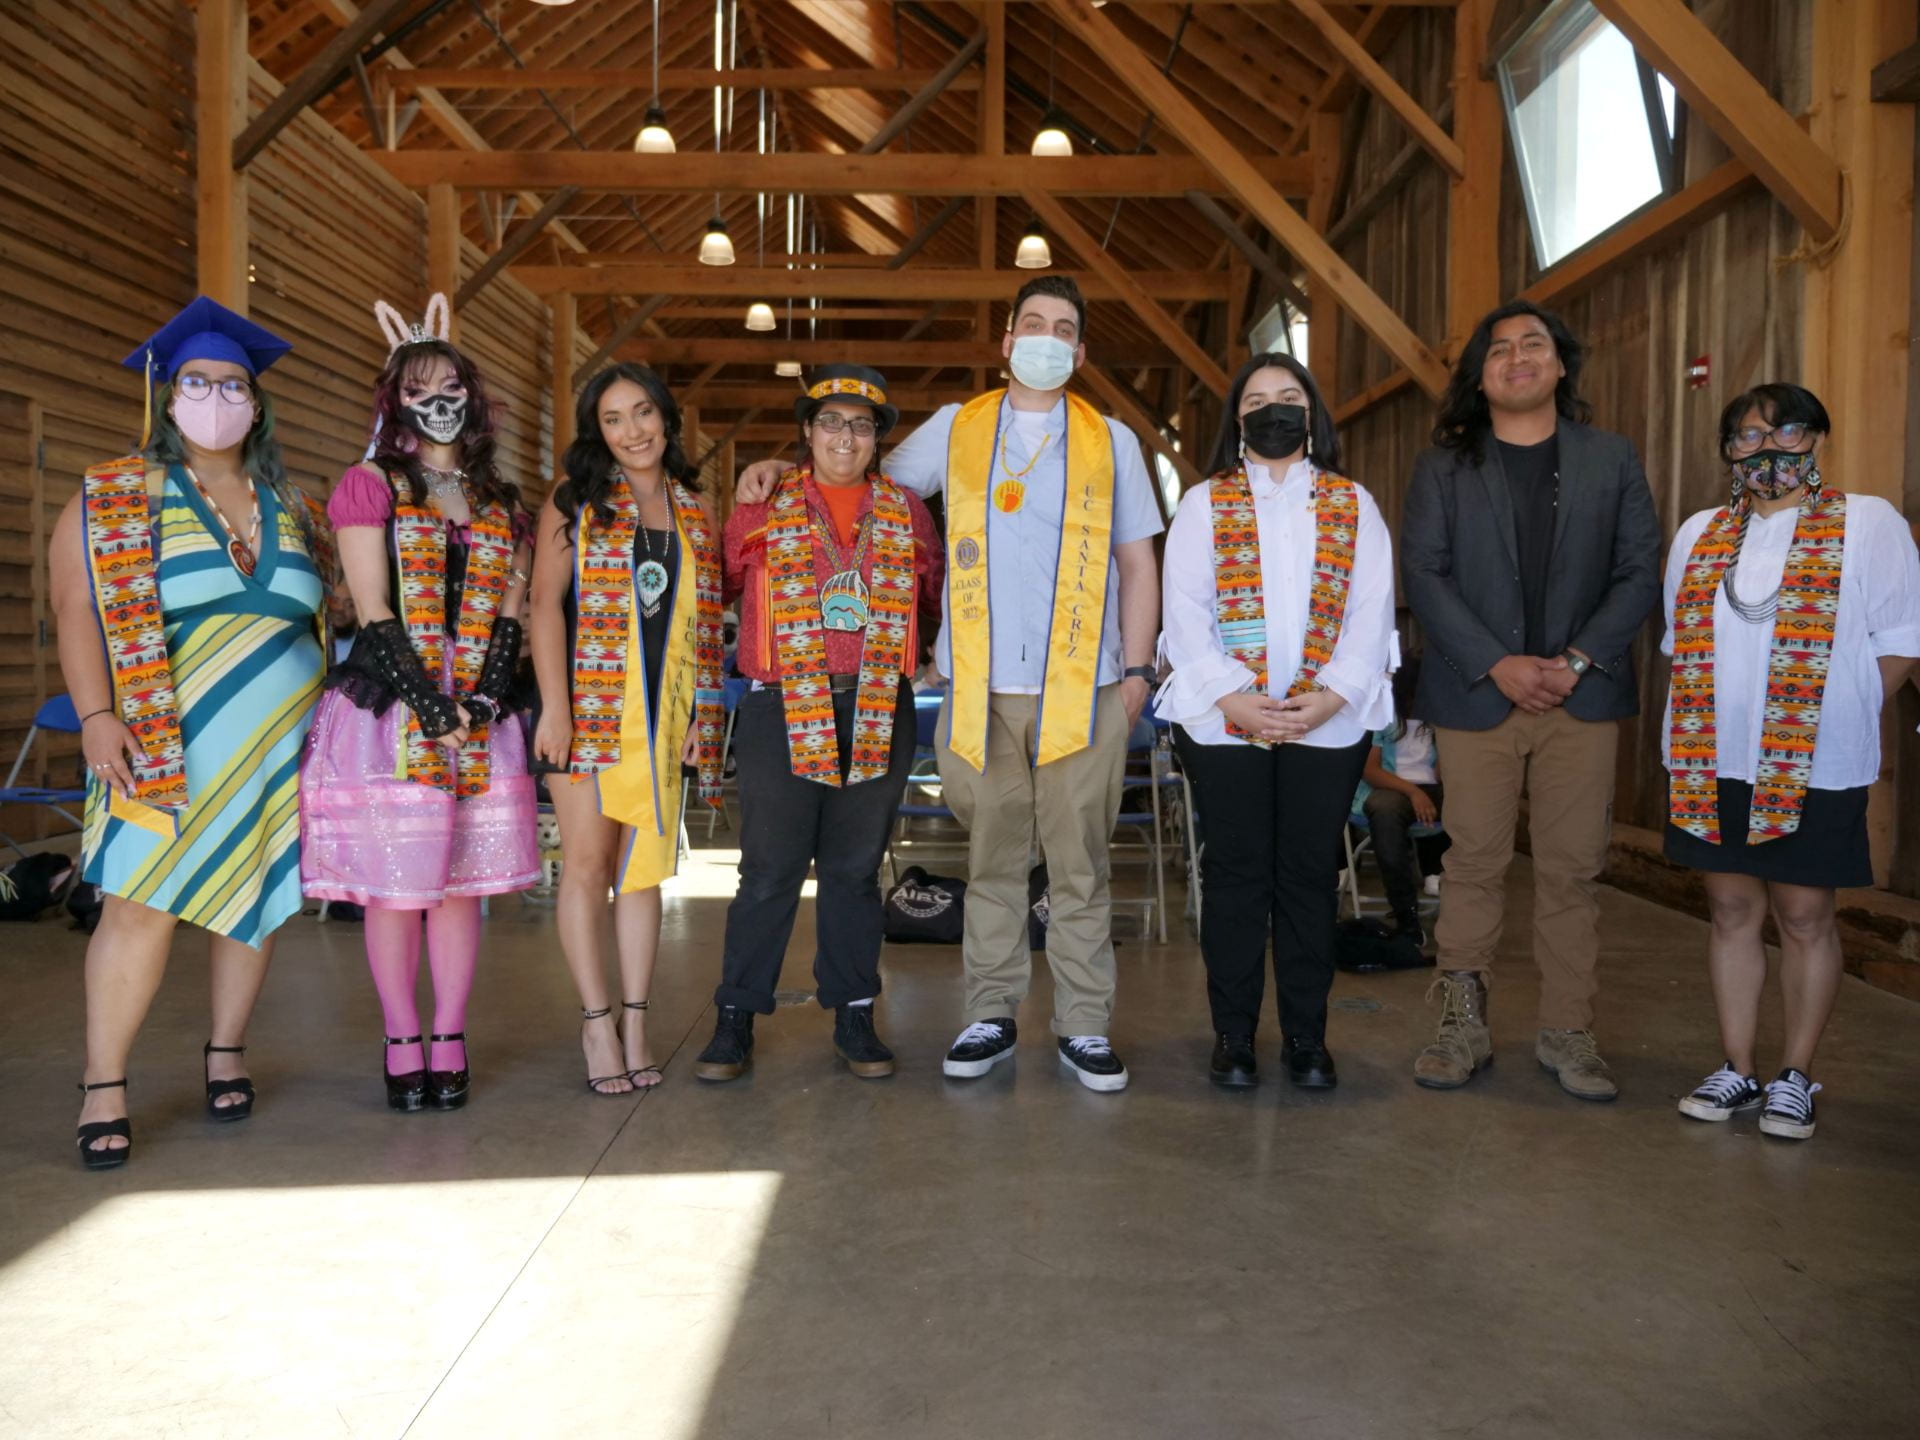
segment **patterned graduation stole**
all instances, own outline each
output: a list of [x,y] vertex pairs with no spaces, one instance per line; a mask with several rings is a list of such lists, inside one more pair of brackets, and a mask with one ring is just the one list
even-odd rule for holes
[[672,492],[680,527],[694,558],[696,615],[694,627],[694,671],[695,685],[693,723],[695,731],[699,798],[716,808],[721,802],[721,771],[725,716],[722,696],[724,653],[722,613],[722,560],[719,540],[692,492],[675,481]]
[[[430,505],[413,505],[404,477],[388,476],[394,491],[393,527],[402,618],[414,648],[429,676],[437,679],[445,673],[447,562],[446,516]],[[472,506],[466,573],[456,615],[452,664],[454,697],[471,695],[480,677],[511,568],[514,542],[510,518],[504,505]],[[409,712],[404,741],[404,778],[465,798],[486,792],[490,779],[487,725],[475,723],[455,759],[444,745],[423,735],[417,716]]]
[[[1254,496],[1243,465],[1230,474],[1215,475],[1209,485],[1216,584],[1215,614],[1226,654],[1255,672],[1255,690],[1265,694],[1270,679],[1263,582]],[[1316,678],[1338,644],[1347,607],[1355,554],[1359,511],[1357,487],[1346,477],[1316,472],[1312,490],[1316,535],[1309,585],[1309,603],[1301,663],[1286,693],[1289,698],[1325,688]],[[1227,733],[1261,746],[1271,745],[1228,721]]]
[[164,472],[136,454],[88,468],[82,482],[82,515],[93,598],[105,645],[119,716],[140,741],[143,757],[133,762],[134,801],[173,812],[189,803],[178,703],[173,684],[158,585],[157,509],[164,486]]
[[595,774],[620,760],[620,722],[626,687],[627,630],[633,605],[632,587],[633,555],[638,526],[638,505],[622,472],[615,470],[606,500],[613,515],[603,525],[585,504],[578,513],[574,576],[576,631],[571,670],[573,737],[569,772],[574,775]]
[[[1746,843],[1757,844],[1796,832],[1809,780],[1840,602],[1846,507],[1844,491],[1819,491],[1806,498],[1799,511],[1780,589],[1771,640],[1759,764],[1754,783]],[[1714,611],[1725,571],[1739,551],[1749,499],[1719,510],[1702,530],[1689,555],[1674,605],[1670,743],[1670,817],[1673,824],[1712,844],[1722,843],[1718,806]]]
[[[766,537],[772,629],[778,657],[792,774],[837,788],[841,783],[831,687],[829,683],[813,514],[805,492],[811,466],[787,470],[769,505]],[[894,716],[900,680],[905,671],[915,589],[913,524],[904,496],[890,480],[879,475],[871,480],[871,547],[864,574],[869,591],[847,784],[857,784],[885,775],[891,760]]]

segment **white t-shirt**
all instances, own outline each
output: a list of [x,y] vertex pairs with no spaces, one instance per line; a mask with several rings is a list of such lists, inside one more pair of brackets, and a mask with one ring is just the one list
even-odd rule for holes
[[[1878,723],[1885,695],[1876,661],[1886,655],[1920,657],[1920,557],[1906,521],[1892,505],[1877,496],[1848,494],[1841,592],[1809,783],[1815,789],[1844,790],[1868,785],[1877,780],[1882,762]],[[1760,750],[1773,623],[1744,621],[1727,601],[1724,584],[1716,595],[1714,612],[1717,760],[1720,777],[1753,783]],[[1744,602],[1759,602],[1780,584],[1799,511],[1790,508],[1750,519],[1738,559],[1736,586]],[[1664,589],[1667,628],[1660,648],[1673,655],[1675,601],[1694,543],[1717,510],[1702,510],[1681,525],[1669,554]],[[1670,770],[1671,698],[1662,727],[1663,760]]]

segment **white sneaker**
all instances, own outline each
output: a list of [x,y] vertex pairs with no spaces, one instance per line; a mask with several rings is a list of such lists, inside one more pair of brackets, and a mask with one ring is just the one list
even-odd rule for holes
[[1441,875],[1437,873],[1425,876],[1422,883],[1423,893],[1428,897],[1436,898],[1440,896],[1441,884]]

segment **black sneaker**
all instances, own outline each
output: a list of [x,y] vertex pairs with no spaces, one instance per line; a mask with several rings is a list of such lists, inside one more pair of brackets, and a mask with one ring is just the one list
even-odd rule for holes
[[753,1013],[741,1007],[722,1005],[718,1010],[714,1036],[695,1062],[694,1073],[698,1079],[717,1082],[737,1079],[750,1066],[753,1043]]
[[1129,1079],[1128,1073],[1104,1036],[1077,1036],[1060,1038],[1059,1051],[1061,1061],[1087,1088],[1101,1092],[1111,1092],[1125,1089]]
[[1213,1084],[1226,1088],[1251,1088],[1258,1084],[1257,1065],[1252,1038],[1244,1035],[1230,1035],[1224,1032],[1219,1035],[1211,1058],[1209,1074]]
[[1765,1087],[1765,1105],[1758,1123],[1762,1133],[1780,1138],[1800,1140],[1811,1138],[1815,1130],[1814,1102],[1812,1098],[1822,1087],[1798,1070],[1789,1067]]
[[863,1078],[877,1078],[893,1075],[895,1066],[893,1053],[876,1035],[872,1004],[837,1006],[833,1041],[835,1051],[847,1064],[853,1074]]
[[1692,1093],[1678,1101],[1679,1112],[1688,1117],[1709,1122],[1724,1122],[1737,1112],[1753,1108],[1761,1104],[1764,1096],[1756,1077],[1742,1074],[1728,1061],[1706,1078]]
[[943,1062],[943,1073],[950,1078],[971,1078],[984,1075],[1002,1060],[1012,1058],[1015,1052],[1016,1024],[1011,1018],[982,1021],[970,1024],[960,1033]]

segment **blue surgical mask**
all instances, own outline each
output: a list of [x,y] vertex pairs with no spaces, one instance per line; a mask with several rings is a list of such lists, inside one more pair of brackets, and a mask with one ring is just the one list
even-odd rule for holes
[[1051,391],[1063,387],[1073,372],[1075,348],[1064,341],[1049,335],[1027,335],[1014,339],[1009,358],[1009,368],[1015,379],[1028,388],[1040,391]]

